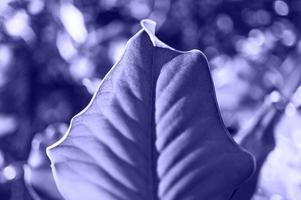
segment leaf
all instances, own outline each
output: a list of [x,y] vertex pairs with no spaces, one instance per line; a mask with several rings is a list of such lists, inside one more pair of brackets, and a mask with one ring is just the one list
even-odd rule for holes
[[124,54],[106,76],[87,108],[72,119],[68,133],[59,141],[48,148],[47,153],[51,160],[56,182],[61,193],[66,199],[77,200],[87,199],[92,200],[181,200],[196,199],[225,200],[229,199],[234,190],[252,174],[254,169],[254,161],[252,156],[240,148],[229,135],[225,128],[219,113],[212,81],[205,56],[198,50],[182,52],[173,49],[157,39],[154,34],[155,28],[155,23],[149,20],[144,20],[140,31],[128,41]]

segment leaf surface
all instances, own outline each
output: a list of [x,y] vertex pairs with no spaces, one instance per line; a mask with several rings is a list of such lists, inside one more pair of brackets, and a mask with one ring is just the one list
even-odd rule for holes
[[67,134],[59,141],[48,148],[47,153],[51,160],[54,176],[59,189],[63,196],[69,200],[167,200],[198,200],[202,199],[219,200],[228,200],[235,189],[253,173],[254,167],[253,157],[238,146],[229,135],[225,128],[218,109],[213,85],[205,56],[198,50],[183,52],[175,50],[162,42],[154,35],[155,23],[146,19],[142,24],[143,29],[129,40],[123,55],[106,76],[90,103],[84,110],[73,118]]

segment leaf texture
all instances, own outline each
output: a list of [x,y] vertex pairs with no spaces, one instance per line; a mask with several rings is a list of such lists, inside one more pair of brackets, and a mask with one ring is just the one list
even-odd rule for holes
[[177,51],[163,43],[154,35],[155,23],[149,20],[145,20],[141,23],[143,28],[135,35],[128,42],[122,58],[116,63],[105,77],[90,103],[84,110],[73,118],[67,134],[59,141],[47,149],[47,153],[51,161],[55,180],[62,195],[69,200],[205,200],[228,200],[237,187],[252,175],[254,168],[254,161],[252,156],[240,148],[228,134],[221,119],[206,58],[200,51],[196,50],[185,52]]

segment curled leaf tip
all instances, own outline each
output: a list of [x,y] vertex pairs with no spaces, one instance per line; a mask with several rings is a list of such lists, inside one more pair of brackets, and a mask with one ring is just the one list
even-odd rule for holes
[[140,22],[140,23],[144,30],[150,34],[148,35],[155,35],[156,26],[156,22],[150,19],[145,19]]
[[145,19],[141,21],[140,24],[142,28],[142,31],[145,31],[149,37],[153,45],[153,46],[158,47],[167,48],[175,51],[178,51],[167,45],[163,42],[157,37],[155,31],[156,33],[156,22],[150,19]]

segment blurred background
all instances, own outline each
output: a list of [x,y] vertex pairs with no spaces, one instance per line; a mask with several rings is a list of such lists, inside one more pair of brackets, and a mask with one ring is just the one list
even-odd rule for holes
[[257,168],[256,174],[233,195],[234,200],[299,200],[301,196],[301,74],[301,42],[300,38],[301,28],[301,0],[266,0],[254,1],[230,0],[72,0],[0,0],[0,200],[58,200],[62,199],[56,189],[44,149],[63,135],[66,130],[71,117],[84,108],[90,100],[98,84],[121,54],[127,40],[140,29],[139,21],[147,17],[158,21],[157,34],[162,41],[179,50],[189,50],[195,48],[202,50],[208,58],[222,115],[228,129],[237,142],[256,156]]

